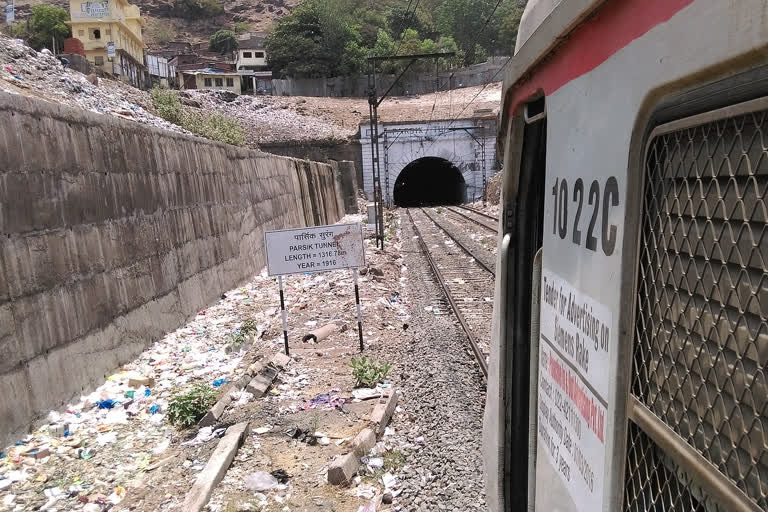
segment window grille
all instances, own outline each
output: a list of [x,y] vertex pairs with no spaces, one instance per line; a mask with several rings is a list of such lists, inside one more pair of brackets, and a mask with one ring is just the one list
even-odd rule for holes
[[[768,190],[768,102],[759,100],[664,125],[654,132],[646,154],[646,177],[640,245],[631,406],[635,402],[669,432],[669,443],[680,448],[666,451],[640,427],[630,411],[624,502],[625,511],[690,510],[713,512],[729,508],[710,482],[720,482],[743,506],[768,511]],[[697,481],[681,462],[686,452],[704,458]]]

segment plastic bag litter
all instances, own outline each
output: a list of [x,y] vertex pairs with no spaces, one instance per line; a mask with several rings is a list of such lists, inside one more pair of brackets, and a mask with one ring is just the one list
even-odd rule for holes
[[366,465],[372,469],[379,469],[383,467],[384,463],[383,458],[379,457],[362,457],[361,462]]
[[396,477],[390,473],[388,472],[383,475],[382,475],[381,479],[385,489],[389,490],[395,486],[396,482]]
[[272,489],[278,486],[279,482],[274,476],[267,472],[263,471],[257,471],[246,476],[244,484],[245,483],[246,488],[252,491],[263,491]]
[[109,411],[104,419],[104,423],[109,425],[120,424],[124,424],[128,423],[127,411],[122,408],[116,408]]
[[117,432],[109,432],[102,434],[98,435],[96,439],[96,443],[100,446],[104,446],[107,444],[115,443],[117,440]]
[[222,428],[214,430],[213,427],[202,427],[198,432],[195,438],[181,443],[181,446],[191,446],[203,444],[217,437],[221,437],[226,429]]

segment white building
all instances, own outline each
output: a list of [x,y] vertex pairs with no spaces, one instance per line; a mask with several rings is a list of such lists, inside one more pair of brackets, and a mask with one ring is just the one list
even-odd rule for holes
[[238,47],[236,61],[236,69],[239,71],[262,71],[267,67],[268,63],[265,45],[265,34],[261,33],[251,33],[238,37]]
[[249,93],[254,92],[264,94],[271,94],[272,89],[271,82],[271,72],[267,70],[268,60],[265,45],[265,34],[253,32],[238,37],[238,49],[236,53],[236,69],[241,77],[241,89],[243,93]]

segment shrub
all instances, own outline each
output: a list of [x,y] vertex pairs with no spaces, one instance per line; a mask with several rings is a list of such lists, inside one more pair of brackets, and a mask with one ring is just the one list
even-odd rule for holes
[[191,114],[185,116],[183,127],[191,132],[206,138],[225,143],[237,146],[242,146],[245,141],[244,131],[238,122],[235,120],[220,114],[203,115],[197,114]]
[[165,88],[155,87],[151,90],[150,94],[153,105],[160,117],[172,123],[180,126],[183,124],[184,114],[182,104],[176,92]]
[[177,92],[164,88],[154,87],[150,94],[153,105],[158,115],[164,119],[185,129],[197,135],[216,141],[242,147],[245,141],[245,134],[241,125],[234,119],[218,114],[203,115],[195,113],[186,113]]
[[197,383],[191,390],[185,393],[175,395],[171,400],[168,409],[168,419],[170,423],[185,428],[189,427],[197,423],[215,403],[217,399],[215,390],[211,387],[202,383]]
[[175,40],[177,36],[175,29],[171,26],[159,25],[152,30],[153,37],[156,42],[162,44],[166,44],[171,41]]
[[236,22],[233,24],[232,31],[238,35],[243,34],[252,30],[252,25],[247,22]]
[[352,369],[352,373],[356,380],[356,387],[373,387],[377,384],[385,379],[391,369],[390,363],[379,363],[364,356],[358,358],[353,358],[350,362]]
[[183,16],[188,18],[197,19],[205,18],[215,16],[223,13],[224,9],[221,3],[217,0],[175,0],[175,9]]

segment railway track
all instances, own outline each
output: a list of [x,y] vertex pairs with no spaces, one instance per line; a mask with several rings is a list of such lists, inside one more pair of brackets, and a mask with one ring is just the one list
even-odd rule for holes
[[445,207],[446,210],[462,218],[470,221],[492,232],[497,233],[498,231],[498,218],[487,214],[473,208],[462,205]]
[[407,214],[419,239],[419,244],[452,310],[466,334],[471,348],[483,373],[487,377],[487,360],[490,350],[490,339],[493,305],[494,271],[479,260],[468,247],[462,244],[440,225],[438,219],[422,209],[408,209]]

